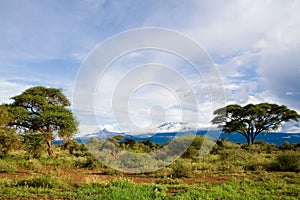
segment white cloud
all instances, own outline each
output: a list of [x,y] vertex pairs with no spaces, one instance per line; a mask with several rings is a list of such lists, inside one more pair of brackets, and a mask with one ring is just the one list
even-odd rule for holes
[[[12,96],[23,91],[32,82],[67,88],[69,97],[71,92],[76,71],[80,63],[97,43],[114,34],[127,29],[143,26],[158,26],[170,28],[183,32],[202,45],[217,65],[226,89],[229,103],[274,102],[281,104],[287,104],[291,107],[300,110],[299,104],[300,94],[299,88],[300,64],[300,17],[298,13],[300,9],[300,1],[265,1],[253,0],[207,1],[192,0],[182,3],[175,1],[147,1],[143,2],[129,1],[104,1],[87,0],[71,4],[52,1],[21,3],[17,1],[1,2],[0,7],[1,18],[0,23],[0,63],[2,86],[0,100],[7,101],[7,96]],[[136,81],[141,80],[148,80],[151,76],[157,80],[164,80],[172,83],[176,96],[185,97],[183,109],[193,116],[193,106],[192,96],[196,95],[200,101],[197,106],[201,109],[201,113],[208,112],[201,117],[201,122],[206,123],[212,109],[208,105],[211,101],[205,80],[191,70],[189,65],[181,59],[163,52],[153,53],[133,52],[126,57],[113,64],[99,83],[103,84],[98,91],[89,91],[95,94],[97,100],[95,110],[97,116],[102,125],[115,123],[107,119],[112,118],[111,97],[119,80],[132,67],[148,63],[156,63],[168,65],[180,72],[189,86],[195,88],[196,94],[182,87],[180,82],[172,81],[172,77],[158,72],[145,74],[142,73],[135,77]],[[176,100],[167,90],[163,90],[152,87],[146,91],[140,93],[132,105],[137,111],[131,114],[136,118],[143,119],[138,123],[147,124],[147,117],[151,116],[151,107],[158,104],[162,106],[167,120],[177,120],[180,115]],[[89,112],[94,109],[94,105],[86,105],[80,110]],[[169,44],[180,49],[184,44],[175,41]],[[157,37],[157,43],[165,43],[164,37]],[[158,109],[153,111],[153,116],[157,116],[162,112]],[[133,81],[123,86],[124,89],[132,87]],[[116,44],[116,51],[123,44]],[[93,74],[89,74],[86,79],[90,79]],[[180,52],[187,55],[192,52]],[[192,55],[193,59],[199,55]],[[23,79],[23,83],[17,83]],[[83,86],[82,90],[88,88]],[[37,68],[38,63],[41,67]],[[68,64],[69,68],[64,67]]]
[[5,103],[11,103],[12,101],[10,98],[20,94],[26,89],[30,87],[30,85],[25,85],[21,83],[20,84],[12,82],[5,80],[1,80],[0,78],[0,104]]

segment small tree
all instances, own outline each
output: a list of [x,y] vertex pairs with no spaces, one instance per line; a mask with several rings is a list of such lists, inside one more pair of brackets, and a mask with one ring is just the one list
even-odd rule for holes
[[44,136],[40,133],[27,133],[22,135],[23,139],[23,144],[28,154],[29,158],[40,158],[45,151],[45,142],[46,140]]
[[296,111],[288,109],[285,105],[280,106],[275,104],[264,103],[259,104],[249,104],[243,107],[235,104],[227,106],[223,108],[217,109],[214,113],[216,116],[212,121],[213,124],[220,124],[219,128],[222,127],[224,132],[228,134],[236,132],[242,135],[246,138],[249,145],[254,143],[256,137],[260,134],[267,134],[271,130],[277,130],[282,122],[286,122],[291,120],[298,121],[299,115]]
[[20,143],[19,138],[14,129],[7,127],[11,119],[11,117],[9,114],[7,107],[4,105],[0,105],[0,157],[5,156],[9,153],[8,152],[20,146]]
[[53,151],[51,145],[51,143],[54,138],[54,133],[57,132],[59,137],[66,139],[72,137],[75,132],[77,131],[78,123],[72,113],[67,107],[71,105],[69,101],[63,93],[61,89],[52,88],[48,88],[40,86],[27,89],[21,94],[12,98],[15,101],[9,106],[9,110],[14,118],[9,124],[21,132],[39,132],[45,137],[46,141],[46,145],[49,156],[53,156]]

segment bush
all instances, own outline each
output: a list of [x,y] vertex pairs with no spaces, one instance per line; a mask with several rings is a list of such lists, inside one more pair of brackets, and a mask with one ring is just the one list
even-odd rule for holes
[[4,160],[0,160],[0,173],[2,173],[15,172],[17,169],[16,165],[13,165]]
[[283,151],[290,150],[295,150],[296,149],[296,145],[292,144],[291,144],[287,141],[285,141],[280,147],[279,145],[279,149]]
[[10,151],[14,149],[18,149],[20,146],[20,141],[18,135],[16,134],[14,129],[0,128],[0,157],[5,157]]
[[267,169],[268,165],[267,164],[271,161],[262,154],[255,152],[257,151],[251,152],[249,149],[248,151],[243,149],[224,149],[219,152],[220,157],[222,164],[223,165],[219,166],[219,170],[226,171],[238,171],[249,170],[254,171]]
[[87,157],[89,158],[83,158],[85,159],[76,161],[74,165],[76,166],[74,167],[89,169],[94,169],[98,168],[100,163],[99,162],[99,161],[92,157]]
[[299,152],[291,151],[287,151],[278,155],[275,162],[271,165],[270,170],[280,171],[284,171],[299,172],[300,170],[300,154]]
[[169,166],[173,169],[172,177],[176,178],[191,177],[192,177],[193,172],[192,168],[192,164],[191,161],[183,159],[178,159],[173,163]]
[[62,149],[67,150],[68,150],[71,155],[75,155],[76,157],[85,156],[90,156],[90,154],[84,144],[81,144],[79,143],[75,140],[68,140],[67,142],[62,145]]
[[28,161],[24,163],[24,167],[30,170],[32,170],[36,172],[40,172],[43,167],[41,163],[37,160],[33,159],[32,159],[28,160]]
[[168,167],[165,167],[156,171],[151,174],[152,176],[161,178],[172,177],[173,172],[174,173],[172,168]]
[[106,175],[123,176],[124,173],[121,171],[115,169],[109,168],[105,169],[104,168],[103,174]]
[[67,186],[66,182],[58,177],[51,174],[49,175],[44,175],[36,177],[30,178],[25,179],[17,181],[16,184],[17,187],[24,187],[41,188],[60,188],[62,189],[67,187]]
[[24,142],[25,149],[27,152],[29,157],[34,158],[40,158],[45,151],[46,150],[45,145],[46,140],[44,136],[42,134],[38,133],[28,133],[22,135],[23,139],[23,144]]
[[223,149],[224,149],[224,145],[226,141],[225,139],[218,139],[216,142],[216,143],[213,147],[210,152],[212,154],[218,154],[219,151]]

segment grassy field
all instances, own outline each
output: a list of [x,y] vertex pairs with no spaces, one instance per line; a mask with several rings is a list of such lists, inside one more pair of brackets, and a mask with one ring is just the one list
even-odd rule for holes
[[23,150],[14,151],[0,159],[0,199],[264,199],[299,199],[300,193],[300,162],[299,145],[292,145],[286,144],[279,147],[263,143],[253,145],[249,148],[245,145],[223,141],[215,146],[209,155],[203,158],[198,158],[195,153],[197,149],[194,144],[188,149],[189,153],[184,155],[174,163],[156,172],[144,174],[126,174],[102,165],[84,150],[79,148],[67,148],[55,147],[56,156],[52,158],[47,157],[46,152],[38,159],[29,158]]

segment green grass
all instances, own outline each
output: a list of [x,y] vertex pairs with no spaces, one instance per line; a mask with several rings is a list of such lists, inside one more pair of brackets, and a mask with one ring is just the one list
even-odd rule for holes
[[243,200],[264,199],[298,199],[300,194],[300,189],[297,184],[288,184],[284,181],[269,179],[271,180],[258,181],[248,180],[227,182],[222,184],[217,185],[201,184],[197,186],[194,186],[188,190],[186,190],[177,194],[174,199],[218,199],[216,198],[225,199],[239,199]]
[[[223,141],[212,153],[203,158],[197,157],[196,148],[191,148],[190,152],[170,165],[155,172],[138,176],[143,179],[153,180],[149,183],[143,183],[148,181],[143,180],[136,184],[131,180],[132,176],[107,167],[101,164],[88,154],[76,150],[76,154],[70,154],[67,149],[61,149],[56,145],[56,156],[50,159],[46,154],[38,159],[30,159],[24,155],[24,151],[16,151],[0,159],[0,199],[118,199],[131,199],[135,200],[158,199],[239,199],[243,200],[250,199],[299,199],[300,193],[300,174],[299,149],[291,145],[281,149],[264,143],[247,146]],[[295,150],[290,150],[292,146]],[[147,163],[151,163],[150,158]]]
[[223,199],[239,199],[243,200],[264,199],[299,199],[300,193],[298,182],[290,183],[285,179],[280,180],[276,179],[269,179],[256,181],[254,180],[231,181],[220,184],[210,184],[206,183],[194,184],[189,184],[181,183],[176,185],[162,184],[137,184],[127,179],[122,179],[111,181],[107,184],[89,184],[67,185],[46,179],[48,177],[44,177],[39,179],[35,179],[29,184],[24,184],[24,180],[18,181],[2,180],[0,183],[0,198],[27,198],[38,199],[42,197],[44,198],[55,199],[67,198],[72,199],[98,199],[109,200],[120,199],[129,200],[166,199]]

